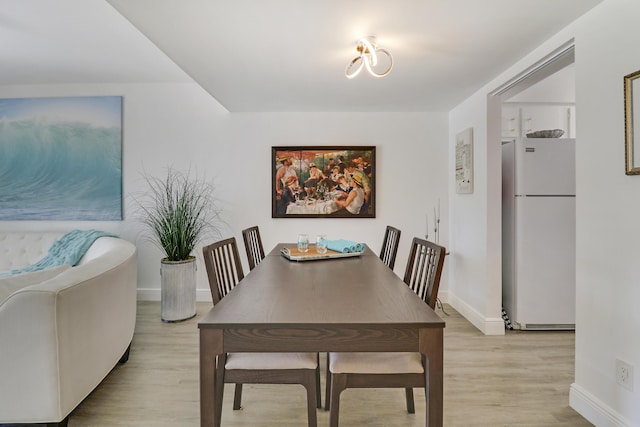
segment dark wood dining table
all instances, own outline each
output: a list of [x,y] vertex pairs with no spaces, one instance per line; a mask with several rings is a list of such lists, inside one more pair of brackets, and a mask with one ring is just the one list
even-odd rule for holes
[[443,423],[443,337],[444,321],[426,304],[368,248],[362,255],[346,258],[297,262],[286,259],[279,251],[284,247],[295,247],[295,244],[278,244],[255,269],[248,273],[242,281],[198,322],[200,342],[200,404],[201,426],[219,426],[220,418],[215,402],[216,362],[219,355],[228,352],[398,352],[417,351],[425,355],[426,401],[426,427],[440,427]]

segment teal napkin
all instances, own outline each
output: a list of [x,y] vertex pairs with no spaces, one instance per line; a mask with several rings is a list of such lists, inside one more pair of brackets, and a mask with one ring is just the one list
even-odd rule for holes
[[338,252],[345,253],[351,253],[362,252],[366,249],[364,244],[342,239],[338,240],[328,240],[327,245],[328,249]]

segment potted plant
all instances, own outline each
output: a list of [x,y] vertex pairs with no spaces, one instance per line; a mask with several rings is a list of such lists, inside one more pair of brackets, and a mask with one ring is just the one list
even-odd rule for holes
[[214,196],[214,187],[206,181],[191,177],[189,173],[184,174],[169,167],[166,176],[161,179],[144,174],[149,189],[138,201],[142,223],[146,225],[150,233],[149,239],[164,252],[165,257],[161,261],[161,292],[162,320],[166,322],[174,322],[192,318],[196,313],[196,259],[192,252],[203,238],[213,233],[218,234],[217,226],[219,213]]

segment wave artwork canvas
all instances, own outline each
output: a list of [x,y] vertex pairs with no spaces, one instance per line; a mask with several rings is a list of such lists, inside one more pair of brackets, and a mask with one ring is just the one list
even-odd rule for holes
[[122,96],[97,96],[92,97],[63,97],[39,98],[0,99],[0,220],[122,220]]

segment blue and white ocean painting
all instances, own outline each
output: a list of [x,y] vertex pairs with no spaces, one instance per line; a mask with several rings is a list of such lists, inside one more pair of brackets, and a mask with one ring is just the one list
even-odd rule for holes
[[122,96],[98,96],[94,97],[73,97],[0,99],[0,220],[122,220]]

